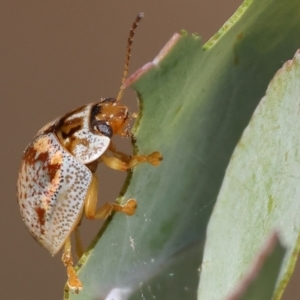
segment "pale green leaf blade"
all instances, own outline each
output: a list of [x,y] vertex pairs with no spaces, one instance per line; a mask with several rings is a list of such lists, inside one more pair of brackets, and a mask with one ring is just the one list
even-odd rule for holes
[[300,52],[297,52],[293,60],[286,62],[276,74],[267,90],[266,95],[260,102],[233,155],[225,176],[223,184],[206,233],[208,237],[205,248],[199,291],[199,299],[222,299],[237,283],[249,267],[259,249],[272,230],[278,231],[283,245],[288,249],[280,273],[274,298],[279,299],[293,270],[299,248],[300,216],[300,140],[299,136],[300,120]]

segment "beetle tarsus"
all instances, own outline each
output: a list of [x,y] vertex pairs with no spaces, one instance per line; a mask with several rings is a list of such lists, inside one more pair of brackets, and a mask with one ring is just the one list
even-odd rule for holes
[[128,163],[128,165],[127,163],[128,168],[133,168],[140,163],[148,163],[154,166],[158,166],[162,160],[163,159],[161,153],[156,151],[148,155],[134,155]]
[[126,204],[122,206],[122,212],[130,216],[134,214],[137,207],[137,203],[135,199],[129,199],[126,203]]
[[74,291],[77,295],[81,289],[82,291],[82,284],[78,278],[72,265],[68,265],[67,268],[68,279],[67,283],[70,289]]

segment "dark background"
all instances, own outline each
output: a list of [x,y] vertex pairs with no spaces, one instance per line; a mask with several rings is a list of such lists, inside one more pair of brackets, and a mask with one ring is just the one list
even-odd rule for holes
[[[0,299],[44,299],[62,299],[63,289],[66,279],[66,272],[60,260],[60,254],[53,258],[30,237],[21,219],[16,199],[16,180],[22,152],[37,130],[49,121],[83,104],[96,101],[101,97],[116,96],[119,88],[124,63],[126,43],[129,29],[138,12],[143,11],[146,16],[140,25],[135,38],[130,69],[131,73],[155,57],[174,32],[185,29],[192,33],[198,32],[205,43],[234,12],[242,2],[241,0],[129,0],[125,1],[107,0],[60,0],[42,1],[6,0],[0,2],[0,97],[1,101],[0,118],[1,141],[0,154],[1,204],[0,235],[1,239],[0,258]],[[100,167],[100,199],[110,201],[115,199],[126,175]],[[86,246],[100,228],[100,222],[95,221],[83,223],[83,241]],[[127,90],[124,101],[132,110],[136,110],[136,96],[133,91]],[[298,284],[297,279],[295,275],[286,294],[285,299],[299,299],[294,290]],[[124,141],[119,144],[122,149],[130,153],[130,144]]]

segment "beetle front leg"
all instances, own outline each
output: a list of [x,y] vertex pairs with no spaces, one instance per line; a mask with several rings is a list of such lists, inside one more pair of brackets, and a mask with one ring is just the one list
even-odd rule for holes
[[105,219],[111,215],[113,211],[122,212],[128,215],[133,215],[135,211],[137,205],[135,199],[129,199],[126,204],[122,205],[115,203],[106,203],[97,210],[98,192],[98,182],[97,178],[95,174],[93,174],[92,181],[89,188],[85,201],[85,214],[88,219]]
[[160,152],[155,151],[155,152],[152,153],[148,155],[136,155],[132,156],[129,162],[127,163],[128,169],[134,167],[140,163],[148,163],[154,166],[158,166],[162,160],[162,156]]
[[131,158],[131,156],[122,152],[117,150],[115,145],[111,142],[110,143],[108,150],[113,153],[114,157],[115,157],[119,159],[124,162],[129,162]]
[[79,279],[74,269],[73,265],[73,261],[71,251],[71,244],[70,235],[66,240],[65,242],[64,249],[62,257],[62,260],[64,264],[67,268],[67,272],[68,278],[67,284],[70,289],[75,291],[75,293],[78,293],[82,288],[82,284]]
[[101,156],[101,160],[109,167],[116,170],[125,171],[134,167],[140,163],[149,163],[153,165],[153,166],[157,166],[161,163],[162,157],[161,153],[156,151],[148,155],[136,155],[130,156],[120,151],[117,151],[115,146],[111,143],[109,147],[109,151],[113,152],[114,157],[110,157],[104,154]]

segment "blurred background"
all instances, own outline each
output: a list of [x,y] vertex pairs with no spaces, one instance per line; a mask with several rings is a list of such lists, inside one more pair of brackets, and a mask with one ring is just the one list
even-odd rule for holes
[[[141,11],[145,13],[145,17],[141,23],[135,37],[130,68],[131,73],[154,58],[172,35],[182,29],[201,35],[203,42],[207,41],[235,11],[242,2],[241,0],[129,0],[125,1],[65,0],[37,1],[5,0],[0,2],[0,99],[1,103],[0,114],[1,145],[0,152],[0,179],[1,185],[0,196],[2,216],[0,220],[0,235],[1,239],[0,258],[0,299],[21,299],[26,300],[41,299],[45,300],[62,299],[64,286],[66,279],[66,272],[61,262],[60,254],[52,258],[48,252],[37,244],[27,231],[22,221],[16,199],[16,181],[22,152],[31,139],[40,128],[49,121],[73,109],[86,103],[97,101],[102,97],[116,97],[120,84],[124,64],[126,44],[129,30],[137,14]],[[120,190],[126,175],[101,166],[99,171],[100,185],[100,198],[104,201],[114,201]],[[83,242],[86,247],[98,231],[101,223],[97,221],[88,221],[83,223],[82,230]],[[292,279],[284,298],[286,300],[298,300],[297,285],[300,274],[300,269]],[[137,110],[136,94],[128,88],[123,101],[133,111]],[[131,154],[130,142],[126,141],[118,141],[119,149]]]

